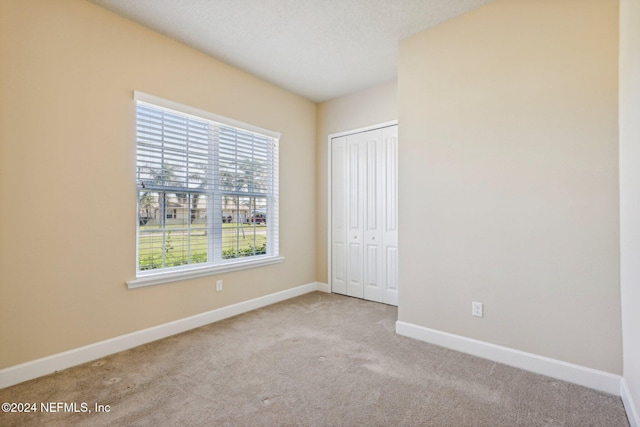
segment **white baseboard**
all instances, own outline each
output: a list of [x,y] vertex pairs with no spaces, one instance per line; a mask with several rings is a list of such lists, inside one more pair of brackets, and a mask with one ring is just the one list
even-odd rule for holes
[[640,414],[628,387],[627,381],[623,378],[621,382],[620,393],[630,425],[630,427],[640,427]]
[[407,322],[397,321],[396,326],[396,333],[408,337],[501,363],[518,368],[598,390],[618,396],[621,392],[621,376],[566,362],[493,344],[412,324]]
[[311,283],[235,304],[153,327],[102,341],[10,367],[0,370],[0,389],[97,359],[144,344],[244,313],[311,292],[318,290],[323,290],[322,284],[314,282]]
[[317,290],[320,291],[328,293],[332,293],[331,292],[329,285],[327,283],[317,282],[316,281],[317,286]]

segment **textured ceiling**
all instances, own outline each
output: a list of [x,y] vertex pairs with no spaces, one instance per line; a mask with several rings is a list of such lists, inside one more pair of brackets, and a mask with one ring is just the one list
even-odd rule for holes
[[397,73],[397,56],[399,40],[491,1],[489,0],[88,0],[94,3],[270,82],[317,102],[335,98],[395,78]]

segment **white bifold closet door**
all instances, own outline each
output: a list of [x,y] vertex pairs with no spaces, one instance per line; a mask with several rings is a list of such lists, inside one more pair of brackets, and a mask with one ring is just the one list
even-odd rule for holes
[[397,180],[397,125],[333,138],[331,144],[331,286],[333,292],[394,305],[398,303]]

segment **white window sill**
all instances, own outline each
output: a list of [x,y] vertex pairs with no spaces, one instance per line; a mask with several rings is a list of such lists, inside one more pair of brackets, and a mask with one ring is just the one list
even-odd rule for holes
[[283,262],[286,258],[277,256],[279,257],[267,257],[256,259],[237,261],[218,265],[199,268],[192,268],[180,271],[176,271],[159,273],[153,273],[142,275],[133,280],[127,281],[126,284],[129,289],[142,287],[172,282],[207,276],[269,265]]

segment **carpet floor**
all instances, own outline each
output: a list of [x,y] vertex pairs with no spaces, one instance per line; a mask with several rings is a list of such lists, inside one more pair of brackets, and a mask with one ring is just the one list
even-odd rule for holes
[[[0,413],[1,426],[299,426],[629,426],[622,403],[618,397],[396,335],[397,308],[333,294],[315,292],[46,376],[0,390],[0,402],[35,402],[39,406],[36,413]],[[41,401],[75,403],[77,412],[40,412]],[[96,404],[104,406],[105,412],[95,412]]]

